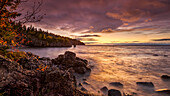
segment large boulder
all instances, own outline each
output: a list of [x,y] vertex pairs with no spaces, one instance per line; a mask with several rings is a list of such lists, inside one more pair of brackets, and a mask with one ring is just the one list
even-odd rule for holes
[[82,74],[86,73],[86,72],[91,70],[88,66],[88,61],[80,58],[76,57],[76,54],[72,52],[68,51],[66,51],[64,55],[59,55],[57,58],[53,59],[52,58],[52,63],[59,66],[61,69],[69,70],[70,69],[77,73]]
[[164,80],[170,80],[170,76],[168,75],[163,75],[160,77]]
[[108,92],[108,96],[122,96],[120,91],[115,89],[110,89]]

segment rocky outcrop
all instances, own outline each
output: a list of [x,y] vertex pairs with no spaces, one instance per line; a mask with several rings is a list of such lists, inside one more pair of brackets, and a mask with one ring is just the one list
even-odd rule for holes
[[87,73],[86,72],[91,70],[88,65],[88,61],[77,57],[76,58],[76,54],[72,52],[67,51],[64,55],[59,55],[58,58],[53,59],[52,62],[53,64],[57,65],[62,69],[67,70],[81,74]]
[[[84,93],[83,93],[78,90],[77,90],[75,86],[76,82],[74,75],[69,71],[61,68],[60,67],[53,64],[52,60],[49,59],[51,58],[39,58],[39,57],[28,52],[24,54],[28,57],[20,59],[18,62],[12,61],[9,59],[7,59],[0,55],[0,94],[6,96],[84,96]],[[79,70],[75,70],[74,67],[75,66],[86,68],[87,62],[88,61],[75,57],[75,54],[71,52],[66,52],[64,56],[66,61],[64,61],[69,62],[70,66],[77,72]],[[67,67],[65,68],[71,68],[66,65],[65,64],[69,64],[68,63],[62,64],[61,64],[64,69],[64,65]],[[78,62],[82,62],[80,63],[82,64],[78,65],[77,66]],[[57,60],[60,58],[60,60],[61,60],[60,55]],[[66,58],[70,60],[68,61],[66,59]],[[57,62],[56,60],[55,58],[55,62]],[[77,61],[77,62],[73,62],[73,61]],[[63,60],[62,63],[64,63],[64,62]],[[60,62],[62,62],[61,61],[57,61]],[[86,96],[88,96],[87,93]],[[42,68],[43,70],[40,69]]]

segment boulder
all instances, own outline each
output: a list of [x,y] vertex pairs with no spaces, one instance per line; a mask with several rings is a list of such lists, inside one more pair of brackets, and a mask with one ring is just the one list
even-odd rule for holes
[[168,89],[159,89],[155,91],[158,93],[162,93],[169,94],[170,96],[170,90]]
[[168,55],[164,55],[164,57],[168,57]]
[[150,87],[154,87],[154,84],[151,82],[136,82],[137,85],[140,85]]
[[88,91],[83,87],[79,90],[84,91]]
[[111,82],[110,85],[118,87],[123,87],[123,84],[119,82]]
[[109,89],[105,86],[100,89],[102,92],[107,92],[108,90]]
[[79,82],[78,86],[82,86],[81,82],[80,84]]
[[120,91],[115,89],[112,89],[108,91],[108,96],[122,96]]
[[83,74],[87,72],[87,71],[91,71],[91,70],[88,66],[88,61],[80,58],[76,57],[76,54],[72,52],[68,51],[67,51],[63,54],[65,55],[59,55],[57,58],[53,59],[52,58],[52,63],[56,65],[60,66],[61,69],[63,69],[67,70],[71,68],[75,73]]
[[161,78],[165,80],[170,80],[170,76],[168,75],[162,75]]
[[83,82],[83,84],[87,85],[91,85],[87,82]]
[[157,54],[153,54],[153,56],[160,56]]
[[64,56],[66,59],[70,59],[75,60],[76,58],[76,54],[72,52],[68,51],[67,50],[64,54]]

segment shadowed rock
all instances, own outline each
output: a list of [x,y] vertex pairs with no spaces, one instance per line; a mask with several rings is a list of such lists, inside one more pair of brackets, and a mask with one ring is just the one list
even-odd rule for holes
[[103,91],[101,92],[107,92],[108,90],[109,89],[105,86],[99,90]]
[[59,55],[57,58],[53,59],[52,58],[52,63],[56,65],[59,65],[61,69],[63,69],[67,70],[71,68],[74,72],[81,74],[83,74],[87,72],[87,71],[91,71],[91,70],[88,66],[88,61],[80,58],[76,57],[76,54],[72,52],[68,51],[66,51],[64,55]]
[[83,82],[83,84],[87,85],[91,85],[87,82]]
[[170,90],[168,89],[159,89],[155,91],[158,93],[162,93],[169,94],[170,96]]
[[[76,81],[74,75],[68,70],[66,70],[54,65],[50,65],[48,64],[52,64],[52,61],[48,58],[39,58],[38,56],[34,55],[31,53],[25,53],[26,57],[25,58],[21,58],[18,62],[12,61],[0,55],[0,95],[9,96],[58,96],[84,96],[84,93],[81,92],[75,88]],[[60,65],[62,65],[62,67],[66,67],[66,68],[71,66],[71,68],[77,67],[76,63],[75,63],[77,60],[74,53],[68,52],[63,55],[64,56],[58,57],[58,59],[56,60],[62,60],[60,61],[56,61],[54,62],[65,63]],[[43,67],[45,66],[48,65],[44,70],[37,70],[37,68]],[[83,65],[79,65],[86,68],[87,63]],[[86,62],[84,59],[82,62]],[[84,90],[86,89],[81,89]]]
[[111,82],[110,85],[118,87],[123,87],[123,84],[119,82]]
[[78,86],[82,86],[81,82],[80,84],[79,82]]
[[153,54],[153,56],[160,56],[157,54]]
[[83,87],[79,90],[84,91],[88,91]]
[[151,82],[136,82],[137,85],[140,85],[150,87],[154,87],[154,84]]
[[170,80],[170,76],[168,75],[163,75],[162,74],[161,79],[167,80]]
[[120,91],[115,89],[112,89],[108,91],[108,96],[122,96]]
[[168,55],[164,55],[164,57],[168,57]]

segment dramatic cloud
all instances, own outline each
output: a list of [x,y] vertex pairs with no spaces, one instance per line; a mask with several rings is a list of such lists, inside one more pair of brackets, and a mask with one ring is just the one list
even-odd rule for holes
[[[132,43],[150,42],[152,38],[170,38],[170,0],[44,0],[43,6],[41,8],[41,13],[46,13],[46,15],[42,21],[37,23],[32,23],[35,27],[42,28],[51,32],[61,35],[68,36],[79,39],[79,40],[84,41],[90,42],[94,44],[97,42],[102,43],[109,43],[114,40],[120,43],[126,41],[135,41]],[[35,0],[30,0],[26,3],[22,5],[21,4],[21,8],[30,9]],[[168,40],[164,40],[165,41],[169,42]]]
[[[72,32],[80,32],[83,30],[90,30],[94,32],[99,32],[103,30],[103,29],[107,29],[110,28],[114,30],[118,27],[122,25],[123,23],[125,24],[142,21],[155,20],[161,19],[160,16],[170,17],[170,1],[168,0],[44,0],[44,3],[42,7],[42,12],[46,13],[47,15],[45,16],[43,21],[37,24],[37,26],[42,27],[46,29],[55,29],[64,30]],[[31,5],[33,4],[30,2],[34,0],[29,0],[28,4],[22,7],[26,8],[24,7],[28,8],[30,4]],[[165,16],[164,14],[169,14]]]

